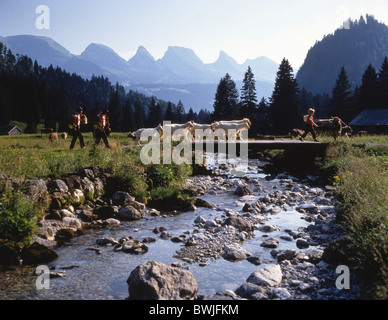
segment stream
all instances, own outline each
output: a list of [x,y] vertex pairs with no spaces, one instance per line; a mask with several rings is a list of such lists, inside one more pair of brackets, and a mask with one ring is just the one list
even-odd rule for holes
[[[250,160],[247,172],[239,176],[230,176],[230,169],[220,173],[224,178],[233,182],[245,177],[251,184],[254,180],[253,194],[241,197],[234,194],[235,187],[206,193],[199,197],[217,208],[197,208],[196,210],[175,215],[146,216],[141,220],[130,222],[122,222],[119,226],[85,231],[83,235],[73,238],[64,245],[56,249],[59,258],[47,265],[51,271],[64,274],[64,277],[50,278],[49,289],[37,290],[35,268],[27,266],[5,268],[0,273],[0,300],[123,300],[128,298],[128,286],[126,282],[132,270],[145,261],[154,260],[168,265],[179,262],[194,275],[199,287],[198,295],[207,296],[220,291],[235,290],[244,283],[251,273],[258,269],[258,266],[246,260],[234,262],[223,259],[207,259],[206,264],[188,263],[174,257],[178,250],[184,247],[184,243],[176,243],[168,239],[164,240],[152,231],[157,227],[164,227],[172,236],[191,235],[194,229],[202,229],[195,225],[194,220],[200,216],[206,219],[225,219],[225,208],[241,213],[245,203],[253,204],[261,197],[276,190],[284,190],[286,185],[294,184],[298,187],[312,188],[308,184],[308,179],[293,181],[286,175],[282,178],[269,179],[267,174],[260,169],[259,160]],[[304,213],[297,211],[294,206],[285,205],[278,214],[264,214],[266,225],[279,225],[279,230],[272,231],[270,235],[255,228],[253,237],[248,237],[244,242],[240,243],[241,247],[262,260],[262,265],[278,263],[271,253],[271,249],[260,245],[268,236],[280,239],[279,245],[275,250],[296,249],[300,252],[304,249],[297,249],[295,241],[285,240],[291,230],[296,231],[309,225]],[[138,255],[115,251],[112,246],[96,246],[96,239],[107,237],[118,239],[130,236],[140,241],[146,237],[153,237],[157,241],[147,244],[148,252]]]

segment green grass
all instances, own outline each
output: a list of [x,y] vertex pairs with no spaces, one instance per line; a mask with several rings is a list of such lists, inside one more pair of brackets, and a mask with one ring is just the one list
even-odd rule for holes
[[352,244],[345,251],[351,261],[362,270],[367,288],[367,298],[378,299],[388,299],[388,153],[387,136],[368,136],[341,140],[331,144],[328,150],[326,162],[321,169],[331,183],[336,187],[340,208],[337,218],[346,225]]
[[[91,133],[86,133],[84,137],[87,149],[80,149],[78,140],[74,150],[69,150],[71,136],[66,140],[60,139],[52,143],[48,140],[48,135],[39,135],[4,136],[0,137],[0,174],[4,174],[11,178],[17,178],[22,183],[27,179],[42,179],[47,180],[62,177],[83,167],[97,166],[111,170],[111,176],[105,193],[108,198],[116,191],[127,191],[139,201],[147,202],[153,193],[162,202],[162,194],[152,191],[156,188],[163,187],[168,188],[179,197],[181,193],[182,186],[187,176],[191,174],[191,167],[187,165],[143,165],[140,160],[140,148],[124,133],[112,133],[109,138],[112,148],[108,149],[102,144],[96,147]],[[13,243],[25,243],[31,238],[31,234],[36,228],[31,227],[40,219],[38,212],[30,208],[31,216],[27,215],[21,208],[27,207],[32,204],[21,202],[19,192],[11,188],[8,183],[4,188],[4,183],[0,183],[0,202],[10,205],[0,207],[0,239],[9,239],[14,234]],[[11,225],[18,226],[23,230],[31,231],[18,233]],[[6,199],[19,199],[12,202]],[[27,221],[31,221],[32,226],[28,225]],[[9,221],[16,222],[10,225]],[[6,225],[10,226],[8,231]],[[164,195],[170,198],[169,194]]]

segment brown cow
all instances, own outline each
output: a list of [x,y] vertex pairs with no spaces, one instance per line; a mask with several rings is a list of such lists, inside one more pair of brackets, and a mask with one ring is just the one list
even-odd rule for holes
[[346,133],[352,129],[344,123],[339,117],[333,117],[330,119],[319,119],[315,120],[316,123],[319,127],[316,128],[317,133],[320,134],[326,133],[330,134],[336,139],[342,136],[343,124],[347,127],[346,131],[348,131]]
[[51,143],[56,142],[54,141],[58,141],[58,134],[53,132],[49,134],[49,139]]

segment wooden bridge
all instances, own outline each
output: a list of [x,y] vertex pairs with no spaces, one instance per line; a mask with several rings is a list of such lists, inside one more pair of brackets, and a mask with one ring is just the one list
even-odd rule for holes
[[239,155],[242,150],[246,151],[250,154],[267,150],[283,150],[301,154],[300,156],[308,155],[323,156],[329,144],[325,143],[308,141],[290,140],[248,140],[249,141],[224,142],[226,141],[197,142],[193,142],[193,150],[202,150],[206,152],[225,153]]

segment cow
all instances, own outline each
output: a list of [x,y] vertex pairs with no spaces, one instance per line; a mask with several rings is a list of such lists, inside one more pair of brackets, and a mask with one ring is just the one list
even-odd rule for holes
[[134,133],[135,135],[135,141],[136,141],[139,146],[140,144],[140,140],[141,136],[147,136],[150,138],[156,137],[158,133],[160,137],[160,139],[163,135],[163,128],[161,124],[158,124],[160,125],[156,127],[152,129],[153,128],[143,128],[139,129]]
[[167,133],[169,132],[171,136],[178,130],[185,130],[183,135],[185,140],[186,140],[193,136],[195,132],[194,131],[194,123],[193,121],[189,121],[183,124],[164,124],[163,127],[163,131]]
[[206,139],[212,140],[213,138],[213,134],[212,125],[210,124],[199,124],[192,121],[193,126],[191,129],[191,131],[195,140],[199,140],[202,137],[206,137]]
[[55,132],[56,133],[52,132],[50,133],[49,134],[49,141],[52,143],[56,141],[58,141],[58,134]]
[[219,134],[224,141],[225,139],[225,132],[227,136],[228,134],[229,136],[229,130],[235,130],[236,134],[236,140],[239,136],[241,139],[241,131],[250,129],[251,123],[249,119],[245,118],[241,120],[221,121],[217,121],[211,124],[211,126],[214,132],[215,132],[215,136],[219,136]]
[[346,130],[347,132],[351,130],[351,128],[345,124],[344,123],[339,117],[333,117],[330,119],[319,119],[315,120],[315,122],[318,126],[316,130],[318,134],[326,133],[330,134],[336,139],[340,137],[341,137],[343,128],[343,123],[347,129]]

